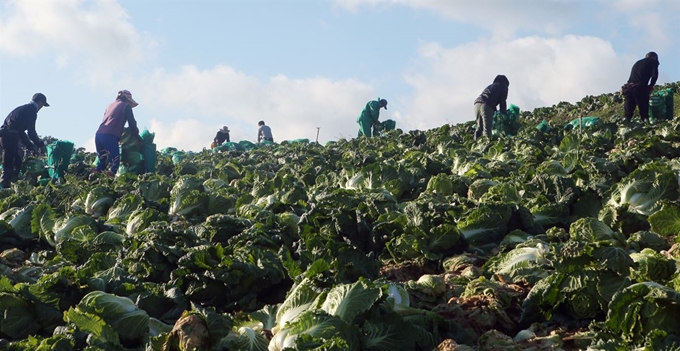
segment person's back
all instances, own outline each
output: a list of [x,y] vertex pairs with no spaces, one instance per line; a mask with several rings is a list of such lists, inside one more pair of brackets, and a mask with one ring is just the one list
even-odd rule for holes
[[272,142],[273,142],[273,137],[270,126],[265,125],[263,121],[261,121],[257,124],[259,125],[258,130],[258,142],[262,142],[260,141],[265,140]]
[[656,76],[658,76],[658,68],[659,62],[651,57],[646,57],[642,59],[637,61],[632,67],[630,76],[627,83],[640,84],[647,85],[650,81],[650,79],[654,78],[654,82],[651,83],[652,87],[656,82]]

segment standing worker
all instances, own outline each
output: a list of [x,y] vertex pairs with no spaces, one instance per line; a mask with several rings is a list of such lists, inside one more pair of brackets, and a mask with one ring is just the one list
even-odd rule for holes
[[378,98],[377,100],[369,101],[357,119],[357,123],[359,124],[359,128],[358,137],[364,136],[371,137],[376,134],[376,127],[379,123],[378,119],[379,119],[380,108],[384,108],[387,109],[387,100]]
[[225,142],[230,142],[230,138],[229,133],[230,131],[227,126],[223,126],[217,133],[211,146],[211,148],[217,147],[218,146]]
[[37,112],[44,106],[51,106],[47,103],[45,94],[39,93],[34,94],[30,103],[18,107],[9,113],[0,129],[0,144],[3,148],[2,155],[2,164],[3,168],[0,177],[0,183],[3,188],[8,188],[10,185],[14,176],[20,171],[22,163],[22,157],[19,153],[19,140],[28,148],[38,153],[45,153],[45,146],[38,136],[35,127],[37,116]]
[[491,85],[487,86],[474,102],[474,109],[476,117],[477,127],[475,131],[474,138],[476,140],[485,134],[490,140],[492,136],[493,121],[493,117],[496,110],[496,106],[500,104],[500,112],[504,115],[507,111],[507,98],[509,87],[509,81],[505,75],[497,75]]
[[262,140],[266,140],[272,142],[274,142],[270,126],[265,125],[265,121],[259,121],[258,124],[258,136],[257,140],[259,144]]
[[99,160],[95,170],[99,172],[104,171],[111,161],[110,175],[115,175],[120,165],[119,146],[119,142],[126,122],[134,134],[138,135],[139,131],[132,110],[131,109],[139,105],[132,97],[131,93],[127,90],[120,90],[117,95],[116,100],[107,107],[104,114],[103,120],[98,129],[95,136],[95,144]]
[[638,107],[641,119],[645,123],[649,121],[649,104],[650,94],[653,90],[658,77],[658,68],[659,64],[658,55],[654,52],[648,52],[644,59],[639,60],[633,65],[630,76],[627,83],[623,86],[621,90],[624,97],[624,116],[627,122],[631,120],[636,107]]

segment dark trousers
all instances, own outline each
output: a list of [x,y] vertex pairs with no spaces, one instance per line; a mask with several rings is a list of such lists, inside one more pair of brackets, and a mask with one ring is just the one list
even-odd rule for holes
[[649,121],[649,100],[650,96],[648,88],[646,85],[638,85],[629,90],[624,96],[624,116],[626,120],[631,120],[636,107],[636,105],[639,109],[640,116],[643,121]]
[[19,136],[10,134],[11,135],[4,135],[0,137],[0,144],[3,148],[2,155],[2,162],[3,168],[0,177],[0,182],[3,187],[9,187],[14,177],[18,175],[22,165],[22,158],[19,154]]
[[119,138],[113,135],[105,134],[95,134],[95,144],[99,160],[96,169],[98,171],[104,171],[110,162],[111,163],[110,170],[115,175],[120,165],[119,146]]

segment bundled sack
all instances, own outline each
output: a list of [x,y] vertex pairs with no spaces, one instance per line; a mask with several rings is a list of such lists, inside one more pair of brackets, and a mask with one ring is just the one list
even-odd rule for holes
[[580,127],[583,128],[589,128],[597,125],[600,121],[599,117],[593,116],[588,116],[586,117],[576,118],[566,124],[565,125],[565,129],[568,130],[576,129]]
[[673,119],[674,104],[673,97],[673,89],[664,89],[653,92],[650,96],[649,105],[649,114],[650,122],[654,123],[656,121],[669,120]]
[[507,136],[512,136],[516,135],[519,130],[521,126],[519,122],[520,108],[516,105],[510,104],[507,109],[506,113],[502,113],[499,111],[495,111],[493,118],[493,122],[492,133],[493,136],[498,136],[502,135]]
[[547,132],[551,130],[552,129],[549,125],[545,119],[543,119],[541,123],[539,123],[536,127],[536,129],[542,132]]
[[68,169],[74,150],[74,142],[63,140],[58,140],[46,146],[47,152],[47,159],[48,173],[52,179],[57,179],[64,176]]

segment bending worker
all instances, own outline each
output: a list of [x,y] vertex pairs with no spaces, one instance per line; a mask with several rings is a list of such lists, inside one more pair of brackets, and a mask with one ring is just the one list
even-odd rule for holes
[[259,143],[264,140],[268,141],[273,142],[273,137],[270,126],[265,125],[265,121],[259,121],[258,124],[258,135],[257,139],[258,143]]
[[627,83],[622,88],[622,93],[624,96],[624,116],[626,121],[630,121],[637,105],[639,109],[640,116],[643,122],[649,121],[649,104],[650,94],[654,87],[658,78],[658,68],[659,64],[658,55],[654,52],[650,52],[642,59],[637,61],[632,67],[630,76]]
[[387,100],[378,98],[378,100],[369,101],[357,119],[357,123],[359,124],[359,128],[358,137],[364,136],[369,137],[374,135],[376,131],[375,127],[379,123],[378,119],[379,119],[380,108],[384,108],[387,109]]
[[216,147],[220,145],[225,142],[230,142],[230,138],[229,133],[230,131],[227,126],[225,126],[219,130],[218,131],[214,139],[212,147]]
[[474,109],[476,117],[477,127],[475,131],[474,138],[476,140],[485,134],[491,140],[492,132],[493,116],[496,110],[496,106],[500,104],[500,112],[504,114],[507,112],[507,98],[509,86],[509,81],[505,75],[497,75],[491,85],[487,86],[474,102]]
[[119,142],[126,122],[133,133],[138,135],[139,131],[132,110],[131,109],[139,105],[132,97],[131,93],[127,90],[122,90],[117,93],[116,100],[107,107],[104,114],[103,120],[98,129],[95,136],[95,144],[99,160],[96,170],[100,172],[105,170],[109,163],[111,163],[110,169],[111,175],[115,175],[120,165],[119,146]]
[[4,189],[9,187],[13,179],[21,169],[22,161],[22,157],[19,153],[19,140],[28,148],[38,153],[45,153],[45,146],[38,136],[35,127],[37,116],[37,112],[44,106],[50,106],[47,102],[44,94],[40,93],[34,94],[30,103],[18,107],[9,113],[0,129],[0,144],[3,148],[2,155],[2,173],[0,176],[0,183]]

